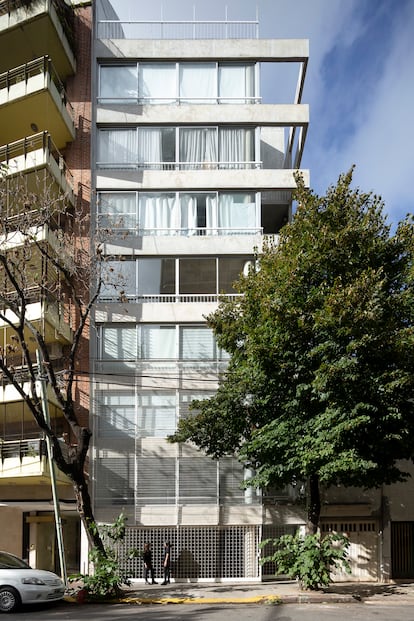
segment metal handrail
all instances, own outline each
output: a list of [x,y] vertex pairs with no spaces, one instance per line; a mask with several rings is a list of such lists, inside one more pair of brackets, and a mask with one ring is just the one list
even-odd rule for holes
[[112,20],[98,20],[97,27],[97,39],[104,39],[220,39],[259,39],[259,20],[245,21],[212,20],[198,21],[189,21],[179,20],[175,21],[153,20],[130,20],[126,21]]
[[171,170],[235,170],[240,169],[245,170],[258,169],[263,168],[263,161],[224,161],[216,162],[212,161],[194,162],[127,162],[123,163],[115,162],[101,162],[97,161],[97,168],[102,169],[131,170]]

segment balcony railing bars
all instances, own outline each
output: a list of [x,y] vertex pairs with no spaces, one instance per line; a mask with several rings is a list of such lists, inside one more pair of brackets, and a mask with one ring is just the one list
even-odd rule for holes
[[109,162],[97,162],[97,168],[102,169],[131,170],[162,170],[166,171],[181,170],[244,170],[259,169],[263,168],[263,162],[259,161],[222,161],[218,162],[209,161],[205,162],[133,162],[129,163]]
[[[110,229],[110,235],[115,237],[118,235],[125,235],[126,233],[137,236],[182,236],[186,237],[211,236],[255,235],[263,234],[263,227],[222,227],[208,228],[204,227],[190,228],[143,228],[124,225],[123,223],[114,222]],[[102,217],[98,223],[98,230],[102,230],[104,227],[108,227],[109,217]],[[107,231],[104,232],[107,236]]]
[[248,21],[165,21],[161,20],[145,21],[131,20],[127,21],[109,20],[99,20],[97,26],[97,39],[104,39],[220,39],[259,39],[259,24],[258,20]]
[[4,463],[5,459],[18,457],[22,463],[24,457],[38,457],[40,461],[46,454],[46,445],[44,440],[36,438],[38,439],[24,439],[12,441],[0,441],[0,458],[2,463]]
[[159,104],[185,104],[189,103],[202,104],[224,104],[239,103],[251,104],[260,103],[262,99],[261,97],[252,96],[224,97],[219,96],[213,97],[174,97],[149,97],[141,96],[139,97],[98,97],[98,103],[103,105],[111,103],[142,105],[155,102]]
[[10,172],[13,173],[12,167],[13,161],[22,156],[28,160],[30,166],[30,154],[38,150],[42,150],[46,155],[48,154],[54,159],[60,170],[64,172],[66,178],[73,188],[73,176],[67,167],[63,157],[57,148],[48,132],[41,132],[36,134],[2,146],[0,148],[0,162],[6,166],[11,168]]
[[[5,441],[0,440],[0,459],[3,464],[6,458],[19,458],[21,463],[24,457],[28,457],[39,458],[39,460],[47,456],[46,441],[40,438],[32,438],[28,439],[24,439]],[[64,456],[67,456],[69,448],[62,439],[60,445]]]
[[[172,294],[168,295],[160,294],[150,294],[146,295],[142,294],[123,294],[122,298],[135,303],[185,303],[216,303],[221,297],[225,297],[226,300],[235,300],[241,297],[241,294]],[[104,294],[99,296],[99,302],[115,302],[119,300],[115,293],[115,295],[106,295]]]
[[50,58],[47,55],[19,66],[0,74],[0,90],[5,89],[9,90],[12,86],[23,82],[26,84],[32,78],[38,75],[48,75],[58,91],[63,102],[72,120],[74,120],[74,109],[68,100],[64,86],[57,73]]

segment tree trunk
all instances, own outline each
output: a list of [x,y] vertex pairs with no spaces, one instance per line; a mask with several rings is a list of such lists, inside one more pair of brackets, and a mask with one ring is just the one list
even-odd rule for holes
[[321,506],[319,484],[319,479],[317,475],[310,475],[308,482],[308,494],[307,515],[306,534],[315,534],[317,531],[319,526]]
[[78,513],[84,526],[90,546],[97,548],[106,557],[106,552],[100,535],[96,525],[93,513],[92,506],[87,484],[84,475],[82,474],[81,480],[74,481],[73,483],[77,506]]

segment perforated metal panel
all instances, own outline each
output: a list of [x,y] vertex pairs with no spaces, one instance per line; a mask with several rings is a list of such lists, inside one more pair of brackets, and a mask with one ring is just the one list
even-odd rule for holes
[[196,579],[259,578],[258,549],[260,530],[258,526],[233,526],[231,527],[202,527],[194,528],[188,527],[153,529],[128,528],[123,546],[118,549],[120,562],[131,578],[139,579],[143,577],[143,564],[140,558],[128,559],[128,552],[132,547],[142,551],[145,542],[150,542],[152,546],[155,571],[159,578],[162,574],[162,564],[163,542],[169,540],[172,545],[172,552],[171,575],[177,581]]

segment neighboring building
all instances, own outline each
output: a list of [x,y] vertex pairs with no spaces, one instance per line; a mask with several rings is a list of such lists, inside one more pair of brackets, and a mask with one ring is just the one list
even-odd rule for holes
[[[144,23],[134,19],[134,2],[97,0],[94,43],[93,187],[96,231],[107,236],[104,247],[108,279],[97,305],[91,351],[91,410],[94,426],[93,480],[95,517],[101,521],[111,521],[122,511],[129,519],[125,549],[152,541],[156,557],[166,537],[173,543],[175,579],[253,579],[259,577],[258,544],[263,537],[290,531],[303,521],[303,512],[292,504],[295,490],[286,489],[265,496],[241,489],[241,481],[250,474],[235,458],[212,460],[190,445],[170,445],[165,437],[175,431],[178,418],[189,415],[190,401],[211,395],[226,364],[226,355],[216,347],[212,333],[205,325],[205,316],[217,307],[219,295],[236,296],[232,283],[247,267],[264,235],[275,235],[290,218],[294,173],[300,166],[309,115],[308,106],[300,103],[308,58],[307,40],[259,40],[256,22],[174,23]],[[272,103],[261,102],[261,70],[277,83],[279,66],[295,68],[297,88],[289,102],[281,98]],[[141,577],[142,562],[126,562],[134,577]],[[282,82],[276,92],[283,93],[286,85]],[[307,184],[309,173],[302,171]]]
[[[29,191],[39,196],[47,190],[53,197],[64,192],[72,205],[81,199],[81,184],[90,189],[89,141],[91,8],[72,9],[64,0],[0,0],[0,163],[5,166],[9,196],[2,204],[0,218],[8,220],[0,244],[18,245],[16,233],[27,205],[21,204],[14,210],[12,196],[14,184],[24,183]],[[50,472],[44,441],[31,413],[16,390],[2,376],[0,390],[0,547],[28,559],[31,565],[47,569],[59,570],[56,544]],[[32,287],[28,312],[34,324],[44,336],[57,370],[64,368],[63,351],[72,341],[73,319],[52,292],[56,289],[56,273],[44,260],[41,264],[34,252],[27,269],[39,275],[34,280],[42,284]],[[80,559],[80,525],[71,482],[56,469],[57,486],[63,525],[67,570],[78,571]],[[48,407],[54,431],[59,435],[68,431],[58,404],[48,391]],[[54,236],[60,225],[52,219],[37,232],[52,251]],[[3,322],[0,326],[0,343],[3,353],[11,337]],[[30,390],[22,360],[15,356],[14,366],[20,369],[25,390]],[[84,402],[77,404],[88,413],[89,405]],[[86,359],[85,366],[87,370],[88,351],[85,350]],[[86,159],[78,156],[79,148]]]

